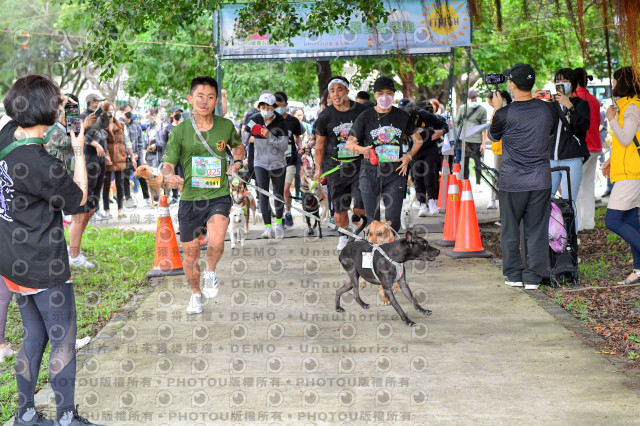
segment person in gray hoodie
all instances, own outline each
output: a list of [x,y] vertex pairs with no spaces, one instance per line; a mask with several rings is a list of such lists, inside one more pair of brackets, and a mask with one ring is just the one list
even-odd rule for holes
[[[254,171],[257,184],[259,188],[269,191],[270,182],[275,196],[283,200],[287,164],[285,155],[289,143],[288,130],[284,118],[275,111],[276,100],[273,94],[267,92],[261,94],[258,101],[258,108],[259,112],[249,117],[242,136],[243,142],[246,144],[250,137],[254,136]],[[284,238],[283,218],[284,204],[275,200],[275,209],[276,225],[272,228],[269,198],[265,195],[259,194],[260,208],[265,225],[265,230],[261,237],[266,239],[273,238],[280,239]]]

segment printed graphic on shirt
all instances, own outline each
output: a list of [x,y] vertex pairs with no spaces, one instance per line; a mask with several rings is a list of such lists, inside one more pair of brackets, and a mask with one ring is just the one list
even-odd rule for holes
[[217,146],[218,151],[224,151],[226,146],[226,144],[224,140],[217,142],[216,148]]
[[402,134],[401,130],[391,125],[389,126],[385,126],[375,129],[370,132],[374,143],[375,149],[378,155],[380,162],[399,162],[400,146],[400,142]]
[[8,215],[8,204],[13,198],[13,182],[11,178],[8,173],[8,167],[6,161],[0,161],[0,217],[5,220],[9,222],[13,222],[13,218]]
[[357,154],[351,152],[345,149],[347,139],[353,123],[349,122],[347,123],[342,123],[332,129],[338,141],[337,147],[338,149],[338,159],[357,157]]

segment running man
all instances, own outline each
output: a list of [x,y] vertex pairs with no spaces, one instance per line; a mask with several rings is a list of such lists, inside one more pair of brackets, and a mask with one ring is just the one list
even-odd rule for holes
[[[374,94],[377,104],[374,108],[369,108],[357,118],[352,127],[346,145],[346,149],[364,156],[360,174],[360,188],[368,221],[380,220],[380,198],[382,197],[385,207],[385,220],[391,220],[394,231],[399,231],[402,203],[406,195],[407,173],[410,162],[421,148],[423,141],[408,113],[393,106],[393,100],[395,85],[391,78],[383,76],[374,81]],[[404,152],[403,146],[408,137],[412,137],[413,145],[409,152]],[[378,161],[376,165],[370,162],[372,148],[377,153]]]
[[[180,184],[184,183],[178,210],[180,238],[184,252],[184,270],[192,292],[186,313],[193,314],[202,313],[202,293],[208,298],[216,297],[218,290],[216,266],[223,253],[225,236],[229,222],[229,213],[232,205],[227,176],[228,172],[238,173],[246,153],[232,121],[212,114],[219,100],[218,95],[219,91],[217,81],[210,76],[195,77],[191,83],[188,101],[192,106],[192,118],[177,125],[170,134],[161,169],[163,175],[172,188],[178,188]],[[204,272],[204,286],[200,290],[200,268],[198,261],[200,254],[200,237],[205,228],[209,237],[207,253],[207,268]],[[234,162],[227,165],[226,146],[233,148]],[[179,160],[184,170],[184,179],[173,172]]]
[[[331,105],[324,109],[314,124],[314,132],[316,136],[315,161],[316,165],[314,179],[318,180],[322,174],[338,166],[338,170],[333,172],[327,176],[327,183],[334,212],[334,222],[336,226],[346,229],[349,224],[348,212],[354,199],[353,211],[356,216],[363,217],[365,212],[359,185],[359,180],[361,157],[360,153],[348,151],[345,147],[352,125],[358,116],[369,108],[348,98],[349,82],[344,76],[333,76],[328,84],[329,100]],[[341,251],[347,243],[347,236],[341,235],[337,247]]]

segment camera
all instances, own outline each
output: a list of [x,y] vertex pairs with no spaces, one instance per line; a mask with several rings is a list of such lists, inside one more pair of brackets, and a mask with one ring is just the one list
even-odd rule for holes
[[490,85],[495,85],[499,84],[504,83],[507,81],[507,77],[505,75],[497,73],[492,73],[488,74],[485,74],[484,79],[485,84]]

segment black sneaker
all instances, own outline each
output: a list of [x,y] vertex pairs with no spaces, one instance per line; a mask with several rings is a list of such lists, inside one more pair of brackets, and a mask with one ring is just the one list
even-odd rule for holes
[[286,212],[284,216],[284,225],[289,228],[292,227],[293,227],[294,224],[292,216],[290,212]]
[[169,205],[174,205],[178,203],[179,201],[178,199],[174,197],[174,199],[173,197],[169,203]]
[[55,426],[55,421],[50,419],[46,418],[44,414],[40,412],[35,411],[33,408],[34,416],[28,421],[24,420],[16,413],[14,422],[14,426]]
[[73,410],[65,412],[61,418],[61,419],[55,422],[55,426],[107,426],[103,425],[95,424],[86,419],[82,417],[78,414],[78,404]]

